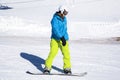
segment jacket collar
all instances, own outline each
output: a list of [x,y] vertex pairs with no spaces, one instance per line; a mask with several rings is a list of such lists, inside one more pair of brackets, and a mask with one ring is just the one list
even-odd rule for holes
[[62,18],[59,16],[57,12],[54,14],[54,17],[56,17],[60,20],[62,21],[67,17]]

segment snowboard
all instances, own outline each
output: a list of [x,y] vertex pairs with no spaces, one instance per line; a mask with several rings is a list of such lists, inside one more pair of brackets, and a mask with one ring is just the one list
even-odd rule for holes
[[65,76],[71,76],[82,77],[88,74],[87,73],[87,72],[78,73],[70,74],[58,73],[54,73],[46,74],[40,73],[36,73],[28,71],[26,71],[27,74],[34,75],[50,75],[48,76],[52,75]]

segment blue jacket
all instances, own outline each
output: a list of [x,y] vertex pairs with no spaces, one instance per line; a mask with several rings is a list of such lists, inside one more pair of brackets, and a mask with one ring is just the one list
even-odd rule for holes
[[56,13],[55,13],[51,21],[52,31],[51,39],[52,38],[53,38],[57,40],[60,40],[60,37],[61,39],[64,35],[65,40],[68,40],[69,38],[67,31],[67,20],[65,16],[63,19]]

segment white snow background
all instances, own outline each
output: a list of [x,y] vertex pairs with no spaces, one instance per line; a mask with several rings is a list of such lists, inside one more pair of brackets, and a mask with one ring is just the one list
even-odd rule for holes
[[[118,0],[53,0],[0,0],[0,4],[9,6],[13,8],[13,9],[4,10],[0,10],[0,80],[119,80],[120,78],[120,43],[119,41],[115,41],[116,37],[120,37],[120,1]],[[44,69],[42,69],[44,61],[47,57],[49,52],[49,45],[51,32],[51,28],[50,21],[54,13],[60,4],[65,4],[67,5],[69,10],[69,14],[67,15],[68,21],[68,30],[70,38],[69,43],[71,54],[72,70],[73,74],[75,73],[88,72],[87,76],[82,77],[52,76],[44,76],[36,75],[38,76],[26,74],[26,71],[36,72],[40,72]],[[52,73],[60,73],[63,65],[62,56],[61,52],[59,50],[59,52],[55,59],[54,58],[53,66],[54,66],[51,72]]]

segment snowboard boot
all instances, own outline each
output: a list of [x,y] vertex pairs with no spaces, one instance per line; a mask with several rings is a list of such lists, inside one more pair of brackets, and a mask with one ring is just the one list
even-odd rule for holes
[[50,74],[51,69],[50,69],[46,67],[45,66],[43,73],[46,74]]
[[45,66],[43,73],[44,74],[50,74],[50,70],[52,69],[50,69],[46,67]]
[[71,69],[70,68],[66,68],[63,70],[65,74],[72,74]]

